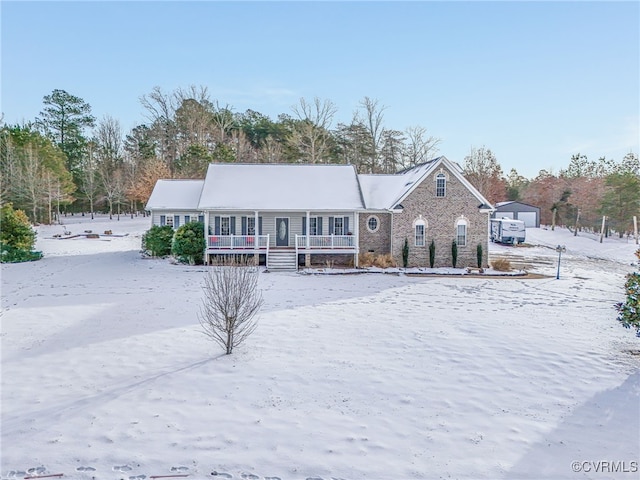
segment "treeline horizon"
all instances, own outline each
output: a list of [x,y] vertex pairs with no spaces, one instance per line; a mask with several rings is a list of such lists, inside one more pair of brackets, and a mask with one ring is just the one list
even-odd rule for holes
[[[147,121],[124,133],[118,120],[108,115],[99,120],[92,115],[90,103],[63,90],[55,90],[43,98],[43,109],[33,121],[12,125],[0,124],[0,173],[2,177],[0,200],[25,211],[32,222],[53,222],[60,211],[92,213],[98,209],[111,215],[142,210],[156,182],[159,178],[204,178],[209,163],[302,163],[353,164],[360,173],[394,173],[439,157],[439,139],[429,135],[425,126],[414,126],[401,130],[386,127],[384,118],[385,106],[365,95],[349,123],[333,123],[337,108],[330,100],[301,98],[289,113],[280,113],[276,120],[251,109],[241,113],[211,98],[206,87],[191,86],[168,93],[157,87],[139,99]],[[461,165],[468,180],[492,203],[515,200],[541,207],[543,223],[550,223],[552,209],[557,210],[559,224],[591,228],[605,215],[609,217],[610,227],[620,231],[628,229],[628,223],[640,206],[640,171],[637,154],[632,152],[617,161],[603,157],[593,161],[577,151],[569,160],[567,167],[556,174],[543,168],[532,180],[521,176],[514,167],[506,175],[489,147],[472,147]]]

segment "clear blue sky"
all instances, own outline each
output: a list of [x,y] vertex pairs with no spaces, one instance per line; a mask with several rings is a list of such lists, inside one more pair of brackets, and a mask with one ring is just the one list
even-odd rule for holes
[[638,153],[640,138],[640,2],[111,2],[1,2],[2,73],[1,108],[6,124],[32,120],[42,111],[42,97],[60,88],[89,102],[97,118],[108,114],[119,120],[126,131],[146,120],[138,98],[159,85],[166,92],[191,85],[207,86],[212,98],[241,112],[251,108],[275,119],[279,113],[289,113],[300,97],[329,99],[338,106],[336,121],[349,122],[360,100],[367,95],[385,105],[385,127],[399,130],[418,125],[442,140],[439,152],[462,164],[471,147],[487,146],[495,153],[506,174],[512,167],[531,179],[542,169],[560,171],[578,151],[593,160],[603,156],[619,161],[629,150]]

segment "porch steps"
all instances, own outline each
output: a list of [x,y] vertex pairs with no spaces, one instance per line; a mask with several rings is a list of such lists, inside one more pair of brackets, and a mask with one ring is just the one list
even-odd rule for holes
[[295,251],[270,251],[268,255],[267,269],[271,271],[288,271],[297,270],[297,257]]

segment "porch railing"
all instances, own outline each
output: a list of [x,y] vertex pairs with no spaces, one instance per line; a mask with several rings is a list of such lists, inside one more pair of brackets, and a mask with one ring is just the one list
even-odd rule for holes
[[226,249],[267,249],[269,245],[269,235],[209,235],[207,239],[207,246],[209,250]]
[[309,249],[351,249],[355,248],[356,244],[355,236],[351,235],[296,235],[296,249],[301,249],[303,250],[307,248],[307,237],[309,242],[308,245]]

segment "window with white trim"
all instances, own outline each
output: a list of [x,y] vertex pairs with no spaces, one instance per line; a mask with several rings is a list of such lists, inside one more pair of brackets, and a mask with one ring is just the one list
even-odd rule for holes
[[318,235],[318,218],[316,217],[309,217],[309,230],[308,234],[311,235]]
[[334,220],[334,235],[344,235],[344,218],[342,217],[335,217]]
[[224,236],[226,235],[227,236],[231,234],[230,223],[230,217],[228,216],[222,216],[224,217],[220,217],[220,235]]
[[457,221],[456,230],[456,241],[459,246],[466,246],[467,240],[467,222],[464,218]]
[[444,173],[439,173],[436,177],[436,196],[439,197],[445,197],[446,193],[446,177]]
[[426,240],[426,222],[421,217],[414,222],[415,239],[414,243],[416,247],[421,247],[425,246]]
[[379,220],[377,216],[371,215],[367,220],[367,228],[371,233],[376,232],[379,228],[380,224]]

